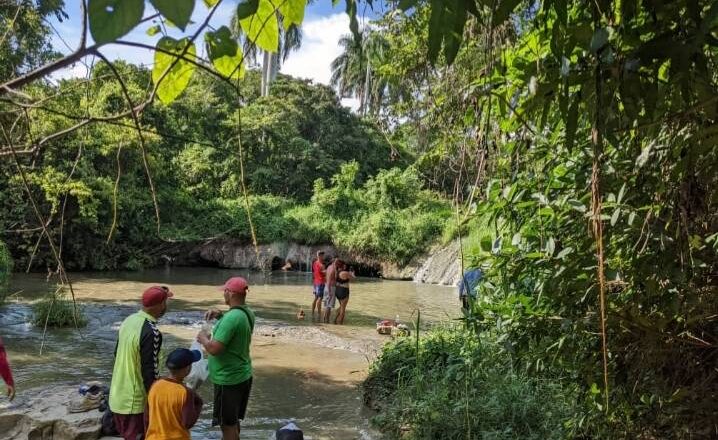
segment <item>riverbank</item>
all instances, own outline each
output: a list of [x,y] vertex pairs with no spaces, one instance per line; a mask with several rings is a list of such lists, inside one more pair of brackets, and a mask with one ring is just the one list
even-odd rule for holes
[[459,244],[457,240],[444,244],[437,243],[429,247],[426,252],[413,258],[405,264],[399,264],[391,261],[369,257],[361,253],[341,248],[330,243],[310,245],[293,242],[281,241],[258,245],[256,249],[253,245],[239,240],[217,239],[167,248],[161,257],[168,265],[198,267],[205,266],[236,269],[246,269],[267,271],[281,269],[287,262],[291,265],[290,271],[309,272],[317,251],[322,250],[328,255],[340,255],[356,272],[358,276],[378,277],[390,280],[410,280],[423,283],[447,285],[456,285],[459,279],[460,268],[459,253]]
[[[37,356],[43,330],[28,324],[31,303],[42,297],[48,287],[40,274],[19,274],[13,277],[11,289],[21,292],[3,308],[0,322],[18,384],[18,404],[35,390],[63,384],[78,384],[91,378],[109,381],[111,357],[118,326],[122,319],[135,310],[139,293],[150,283],[170,284],[176,295],[170,305],[170,311],[159,323],[165,336],[164,351],[179,346],[188,346],[199,328],[200,313],[207,308],[223,306],[221,295],[216,289],[227,277],[238,273],[248,278],[251,286],[248,300],[259,317],[252,347],[256,381],[242,438],[266,440],[283,421],[294,420],[314,439],[376,439],[381,437],[370,429],[369,420],[373,413],[364,408],[358,386],[366,375],[369,359],[375,358],[387,338],[376,334],[374,327],[378,318],[399,316],[409,322],[412,312],[419,308],[428,320],[438,321],[454,315],[457,311],[453,288],[404,282],[361,278],[353,285],[345,327],[312,323],[308,307],[311,301],[310,277],[304,274],[276,273],[265,279],[257,272],[203,268],[169,268],[134,272],[77,273],[72,275],[78,300],[83,305],[89,326],[79,332],[72,329],[54,329],[48,332],[44,355]],[[205,408],[201,422],[193,432],[194,438],[212,439],[216,436],[209,426],[210,408]],[[307,319],[300,321],[294,316],[300,306],[307,312]],[[206,402],[211,400],[211,387],[205,385],[202,392]]]

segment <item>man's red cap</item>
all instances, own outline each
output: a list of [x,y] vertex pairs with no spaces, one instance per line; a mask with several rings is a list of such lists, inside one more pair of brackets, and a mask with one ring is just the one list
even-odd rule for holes
[[165,286],[152,286],[147,289],[143,292],[142,299],[142,303],[144,307],[149,307],[160,304],[168,298],[173,297],[173,293]]
[[246,280],[242,277],[232,277],[226,281],[224,285],[219,287],[220,290],[226,290],[235,293],[244,293],[249,286]]

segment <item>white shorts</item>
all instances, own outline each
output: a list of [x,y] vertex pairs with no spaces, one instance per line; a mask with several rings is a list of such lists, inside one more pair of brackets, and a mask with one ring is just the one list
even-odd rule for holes
[[331,286],[327,285],[325,286],[324,297],[324,306],[325,308],[330,309],[334,307],[335,305],[336,300],[335,291],[335,286]]

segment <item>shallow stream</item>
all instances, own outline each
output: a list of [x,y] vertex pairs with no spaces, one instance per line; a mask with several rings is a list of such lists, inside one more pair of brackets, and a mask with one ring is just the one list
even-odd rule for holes
[[[29,324],[32,302],[47,294],[51,286],[38,274],[15,274],[10,291],[17,292],[0,311],[0,332],[4,339],[16,378],[19,400],[34,389],[61,384],[78,384],[92,379],[109,382],[117,330],[123,318],[137,310],[142,290],[152,284],[167,284],[175,294],[168,313],[160,320],[160,328],[165,336],[163,351],[190,344],[199,329],[202,312],[211,307],[224,308],[222,293],[217,289],[229,276],[242,275],[249,279],[250,289],[247,300],[258,316],[252,344],[254,383],[247,416],[242,426],[242,438],[267,440],[282,423],[292,420],[304,430],[306,439],[375,439],[380,437],[369,425],[370,412],[363,407],[358,384],[365,377],[369,361],[388,337],[376,334],[375,323],[382,318],[396,318],[408,323],[416,319],[416,311],[421,310],[422,326],[456,317],[459,311],[455,291],[448,287],[372,279],[359,279],[352,284],[345,326],[318,324],[311,317],[311,278],[309,274],[275,272],[268,276],[240,271],[202,268],[171,268],[136,272],[110,272],[73,274],[74,289],[88,319],[88,326],[79,332],[73,329],[48,331],[42,357],[39,353],[43,330]],[[220,439],[220,434],[209,426],[211,415],[211,385],[205,384],[200,391],[206,403],[200,422],[193,430],[193,439]],[[300,308],[304,309],[307,318],[300,320],[295,315]]]

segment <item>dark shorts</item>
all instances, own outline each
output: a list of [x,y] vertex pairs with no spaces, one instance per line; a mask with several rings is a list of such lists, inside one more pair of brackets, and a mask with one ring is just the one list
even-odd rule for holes
[[126,440],[137,440],[142,438],[145,432],[144,419],[144,414],[134,414],[126,415],[113,413],[115,428],[119,434],[119,436]]
[[335,293],[336,299],[340,300],[341,301],[348,298],[349,296],[349,288],[337,285],[336,288]]
[[244,419],[247,407],[252,384],[252,377],[244,382],[236,385],[214,385],[214,404],[212,426],[236,426],[240,421]]
[[316,298],[323,298],[324,294],[325,286],[325,284],[315,284],[313,287],[313,292]]

